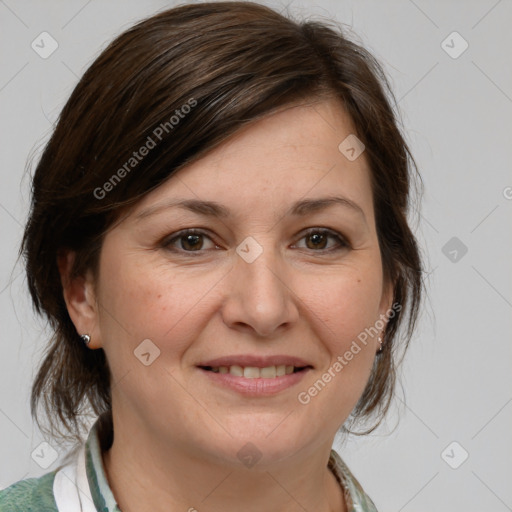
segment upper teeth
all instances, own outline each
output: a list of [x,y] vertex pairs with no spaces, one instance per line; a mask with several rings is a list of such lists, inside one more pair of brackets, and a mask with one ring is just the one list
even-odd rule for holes
[[284,365],[272,366],[261,368],[248,366],[244,367],[236,365],[230,366],[211,367],[211,370],[216,373],[229,374],[241,377],[250,378],[274,378],[293,373],[295,367],[292,365]]

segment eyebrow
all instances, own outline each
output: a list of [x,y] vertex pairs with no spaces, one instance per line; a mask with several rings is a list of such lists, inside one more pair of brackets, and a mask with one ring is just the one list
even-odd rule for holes
[[[227,218],[231,216],[231,211],[219,202],[193,199],[173,199],[162,204],[156,205],[143,210],[136,215],[136,221],[161,212],[170,208],[178,207],[200,215],[218,218]],[[320,198],[299,200],[292,205],[286,214],[294,216],[303,216],[324,210],[335,205],[339,205],[361,215],[366,223],[366,217],[362,208],[355,202],[345,197],[337,196],[329,196]]]

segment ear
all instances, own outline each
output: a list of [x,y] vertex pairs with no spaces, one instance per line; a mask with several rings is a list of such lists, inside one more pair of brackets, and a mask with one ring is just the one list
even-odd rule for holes
[[90,270],[83,276],[71,277],[71,271],[75,258],[75,252],[67,250],[59,253],[57,260],[63,291],[63,295],[69,315],[79,335],[87,334],[92,338],[87,347],[93,349],[102,347],[98,326],[98,311],[97,300],[95,292],[93,276]]
[[[379,308],[379,316],[380,320],[384,322],[384,325],[381,332],[379,333],[379,337],[381,337],[384,343],[385,338],[385,334],[387,327],[387,323],[390,317],[393,317],[397,312],[390,313],[395,310],[392,309],[394,296],[394,282],[390,281],[384,281],[383,286],[381,300]],[[376,349],[376,353],[379,349],[380,345],[376,337],[377,344]]]
[[391,281],[384,281],[383,283],[381,300],[379,308],[379,313],[384,315],[392,308],[394,295],[394,283]]

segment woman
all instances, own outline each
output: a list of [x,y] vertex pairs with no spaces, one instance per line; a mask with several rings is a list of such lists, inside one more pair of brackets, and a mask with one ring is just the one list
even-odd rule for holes
[[335,434],[367,419],[381,420],[393,394],[396,355],[406,347],[414,328],[421,296],[421,259],[407,220],[412,161],[385,93],[387,83],[380,67],[368,53],[328,24],[294,22],[266,7],[250,2],[215,2],[177,7],[144,20],[119,36],[88,69],[69,99],[34,174],[32,206],[22,245],[30,290],[36,309],[48,317],[55,332],[33,386],[32,412],[42,405],[50,421],[50,434],[80,439],[88,410],[98,417],[84,444],[79,444],[64,465],[38,479],[21,480],[0,493],[0,510],[88,511],[123,510],[375,511],[375,505],[332,447]]

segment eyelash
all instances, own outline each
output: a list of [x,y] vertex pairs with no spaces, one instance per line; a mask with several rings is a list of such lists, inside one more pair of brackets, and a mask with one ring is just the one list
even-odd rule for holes
[[[168,237],[162,241],[161,246],[169,251],[181,254],[190,254],[194,256],[199,256],[205,250],[189,251],[182,249],[177,249],[170,246],[175,242],[189,235],[196,235],[205,236],[211,240],[216,245],[214,241],[203,230],[190,228],[178,232],[172,235],[172,239]],[[324,228],[309,228],[302,236],[299,240],[301,240],[313,234],[318,234],[337,239],[338,246],[333,248],[316,250],[314,249],[309,249],[309,251],[320,253],[330,253],[337,252],[351,247],[344,237],[332,230]]]

